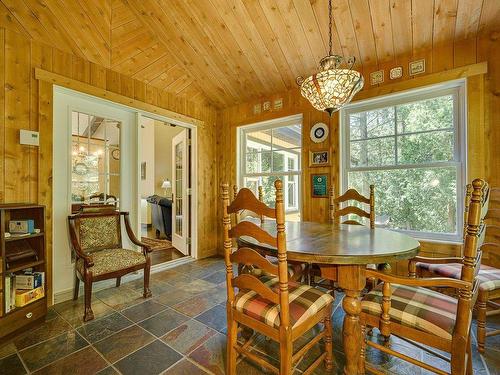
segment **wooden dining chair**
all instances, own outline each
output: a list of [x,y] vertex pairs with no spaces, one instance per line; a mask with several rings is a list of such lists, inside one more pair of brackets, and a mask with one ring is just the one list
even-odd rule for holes
[[[149,287],[151,260],[149,254],[151,250],[149,246],[139,241],[134,234],[130,222],[128,212],[118,212],[113,205],[83,206],[80,212],[68,217],[70,238],[72,247],[76,255],[74,300],[78,299],[80,279],[84,282],[84,322],[94,319],[94,315],[91,307],[92,285],[95,282],[108,279],[116,279],[116,287],[120,286],[121,277],[129,273],[144,269],[144,298],[152,297]],[[121,223],[121,217],[123,217],[127,235],[132,243],[142,248],[141,252],[122,248]]]
[[[288,281],[284,206],[283,199],[282,182],[278,179],[274,184],[276,191],[276,201],[275,208],[270,208],[256,198],[247,187],[240,190],[231,204],[229,200],[228,185],[222,184],[224,249],[227,289],[227,374],[236,374],[236,362],[238,355],[244,356],[271,371],[281,375],[290,375],[293,370],[293,364],[298,362],[310,349],[323,338],[325,342],[325,350],[310,366],[304,373],[309,374],[324,360],[327,370],[333,367],[332,346],[332,332],[331,319],[333,298],[328,294],[312,287]],[[251,341],[242,344],[237,341],[238,326],[247,327],[279,343],[280,349],[280,367],[276,367],[250,348]],[[244,209],[248,210],[276,221],[277,235],[273,236],[251,221],[242,221],[233,226],[229,216]],[[244,236],[248,236],[277,249],[278,265],[274,264],[254,250],[247,247],[233,249],[233,240]],[[293,353],[293,343],[320,322],[324,322],[324,327],[320,334],[316,336],[295,353]],[[236,277],[233,273],[233,263],[256,266],[266,271],[267,275],[259,277],[249,274],[241,274]]]
[[[288,276],[290,281],[304,281],[308,272],[308,264],[301,262],[290,262],[288,264]],[[241,220],[248,218],[255,218],[259,219],[261,224],[263,224],[265,219],[264,215],[258,215],[249,210],[241,210],[234,213],[234,223],[237,224]],[[255,276],[260,276],[265,275],[265,271],[254,266],[246,267],[241,265],[237,268],[239,273],[244,272],[251,273]],[[277,265],[278,259],[275,257],[261,253],[264,256],[273,264]],[[258,200],[263,203],[263,186],[258,186]],[[233,193],[232,200],[234,201],[238,193],[238,189],[237,185],[233,185]]]
[[[366,332],[366,327],[377,327],[383,336],[393,335],[413,341],[418,345],[423,344],[422,349],[433,352],[428,346],[451,354],[450,358],[445,358],[450,362],[451,374],[472,374],[471,341],[471,323],[474,304],[477,298],[480,283],[477,277],[482,255],[481,247],[484,241],[486,226],[484,220],[488,210],[489,192],[488,184],[483,180],[477,179],[472,182],[473,189],[470,203],[463,249],[461,274],[459,278],[439,277],[427,278],[400,277],[371,270],[366,271],[367,275],[380,279],[383,283],[367,294],[362,300],[362,311],[360,319],[362,332]],[[389,354],[394,355],[413,364],[438,374],[446,374],[445,371],[367,339],[365,335],[362,345],[359,367],[364,371],[366,344]],[[459,290],[457,298],[429,289],[431,287],[445,287]],[[376,373],[377,369],[369,369]],[[438,353],[439,358],[445,357]]]
[[[479,288],[478,297],[476,305],[477,313],[477,333],[478,349],[482,354],[485,350],[485,345],[486,337],[494,336],[500,334],[500,330],[492,330],[488,333],[486,329],[487,317],[500,314],[500,305],[493,300],[500,298],[500,269],[481,263],[478,274]],[[416,257],[409,262],[409,273],[411,277],[427,275],[434,275],[459,279],[461,275],[462,269],[461,257],[432,258],[426,257]],[[485,220],[486,222],[486,238],[484,243],[481,248],[483,263],[487,262],[494,265],[498,264],[498,258],[500,255],[500,226],[495,223],[500,223],[500,210],[496,208],[488,209]],[[465,202],[464,207],[464,222],[467,224],[470,203],[472,191],[472,185],[468,184],[466,188]],[[500,195],[500,189],[495,189],[491,188],[489,193],[492,198]],[[464,236],[467,233],[464,227]],[[492,308],[488,312],[488,307]]]
[[[359,225],[364,225],[363,220],[364,218],[368,219],[368,222],[371,229],[375,228],[375,212],[374,185],[369,185],[370,193],[368,197],[362,195],[356,190],[352,188],[336,198],[332,182],[332,186],[329,191],[329,222],[336,225],[340,224]],[[310,268],[310,284],[314,286],[319,286],[333,288],[333,282],[321,280],[317,282],[314,280],[320,276],[320,270],[318,266],[312,265]],[[376,280],[370,279],[367,282],[368,290],[371,290],[376,284]],[[378,270],[390,271],[390,265],[386,264],[382,264],[378,266]],[[377,268],[378,265],[369,265],[370,268]],[[347,205],[341,208],[341,205],[347,202]]]

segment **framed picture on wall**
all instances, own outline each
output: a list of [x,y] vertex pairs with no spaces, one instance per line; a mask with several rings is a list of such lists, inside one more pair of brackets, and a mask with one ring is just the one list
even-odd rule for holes
[[328,173],[321,174],[311,174],[311,196],[314,198],[324,198],[329,196],[328,192],[329,186],[329,181],[330,177]]
[[330,154],[329,150],[321,150],[319,151],[310,151],[309,156],[309,167],[314,167],[329,166],[330,164]]

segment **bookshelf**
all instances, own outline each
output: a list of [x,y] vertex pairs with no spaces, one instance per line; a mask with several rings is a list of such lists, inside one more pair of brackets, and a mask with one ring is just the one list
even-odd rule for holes
[[[0,209],[0,342],[5,338],[16,332],[29,327],[45,317],[47,311],[46,294],[46,278],[43,283],[45,290],[44,296],[21,307],[15,307],[15,297],[12,292],[14,288],[14,280],[11,276],[22,274],[25,270],[30,269],[34,272],[44,272],[46,276],[45,206],[33,204],[1,204]],[[34,220],[34,228],[40,231],[24,235],[12,235],[6,238],[6,232],[9,232],[9,221],[14,220],[29,220]]]

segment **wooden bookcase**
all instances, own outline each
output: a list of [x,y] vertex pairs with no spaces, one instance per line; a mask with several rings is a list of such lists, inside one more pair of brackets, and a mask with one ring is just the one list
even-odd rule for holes
[[[0,331],[0,342],[5,338],[13,333],[29,326],[44,318],[47,312],[47,306],[46,287],[47,283],[46,262],[45,213],[45,207],[40,205],[32,204],[0,204],[0,211]],[[22,271],[29,268],[39,272],[45,272],[45,296],[22,307],[16,307],[7,312],[5,286],[6,288],[6,278],[13,274],[18,274]],[[17,236],[6,237],[5,233],[9,231],[9,220],[24,220],[29,219],[34,220],[34,228],[41,230],[37,233],[17,237]],[[30,248],[34,250],[35,256],[32,256],[14,261],[7,262],[7,257],[19,248]]]

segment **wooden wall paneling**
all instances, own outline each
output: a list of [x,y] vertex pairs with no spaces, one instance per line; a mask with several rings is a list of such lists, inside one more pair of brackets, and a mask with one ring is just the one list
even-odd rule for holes
[[[38,191],[39,187],[39,147],[29,146],[30,158],[30,174],[29,178],[30,192],[30,202],[37,202],[39,195]],[[52,48],[36,43],[31,43],[31,67],[33,68],[52,69]],[[38,110],[39,104],[39,82],[35,78],[33,72],[31,72],[30,77],[30,130],[35,131],[40,131],[39,126]]]
[[[5,202],[5,115],[0,115],[0,202],[3,203]],[[5,47],[5,30],[0,27],[0,87],[4,88],[0,90],[0,109],[1,113],[5,113]]]
[[146,85],[145,83],[138,80],[134,79],[134,98],[141,101],[146,102]]
[[395,55],[393,37],[393,33],[391,19],[391,8],[389,4],[389,0],[370,0],[369,2],[371,14],[371,18],[377,54],[377,59],[379,64],[387,63],[394,60]]
[[0,1],[0,27],[5,29],[12,30],[21,34],[27,37],[31,37],[27,30],[25,28],[13,15],[4,4]]
[[83,13],[87,14],[90,21],[99,34],[100,37],[104,42],[107,46],[108,50],[111,46],[111,15],[112,11],[111,6],[111,0],[78,0],[79,5],[83,11]]
[[52,256],[53,252],[52,247],[53,220],[52,207],[53,201],[52,188],[53,147],[53,85],[45,81],[39,81],[38,88],[38,110],[33,114],[38,116],[38,125],[40,133],[39,159],[38,182],[39,186],[38,191],[38,203],[46,206],[46,224],[45,226],[46,230],[45,237],[47,249],[47,262],[46,266],[47,274],[47,289],[46,293],[49,306],[53,303],[52,299],[53,271]]
[[121,93],[121,85],[120,81],[121,75],[117,72],[110,69],[106,69],[106,90],[119,94]]
[[485,109],[484,96],[485,92],[484,81],[484,74],[467,78],[467,131],[468,153],[468,175],[467,180],[471,181],[476,178],[488,179],[487,167],[489,152],[486,136],[486,128],[484,118]]
[[72,55],[72,77],[73,79],[87,83],[90,83],[91,80],[90,63],[89,61]]
[[439,53],[433,53],[432,70],[435,72],[442,71],[453,67],[453,43],[449,42],[454,38],[457,14],[458,0],[435,0],[434,7],[433,45],[433,49],[439,49]]
[[[363,66],[353,22],[350,11],[348,0],[335,0],[333,3],[333,14],[336,27],[344,56],[348,57],[355,56],[357,64],[354,66],[359,69]],[[326,7],[324,11],[326,14],[328,8]],[[328,26],[325,30],[328,31]]]
[[90,65],[90,84],[93,86],[98,87],[102,89],[106,89],[106,68],[100,65],[91,62]]
[[125,75],[132,76],[137,73],[151,65],[158,65],[165,70],[167,64],[162,64],[159,60],[163,57],[168,56],[168,60],[172,60],[164,47],[158,43],[156,43],[149,47],[150,48],[145,49],[138,54],[113,67],[116,70]]
[[64,52],[57,49],[52,49],[52,54],[53,72],[59,74],[69,77],[73,76],[72,75],[72,55]]
[[121,74],[120,79],[120,94],[131,98],[135,98],[134,89],[134,79],[130,77]]
[[30,58],[30,41],[19,34],[13,33],[6,33],[5,38],[5,150],[5,169],[6,173],[5,188],[5,202],[29,202],[30,196],[29,180],[30,166],[29,146],[23,146],[19,144],[19,129],[30,129]]

